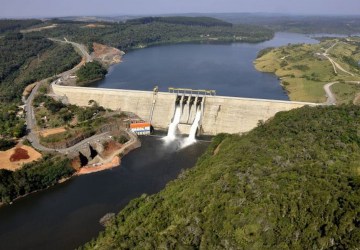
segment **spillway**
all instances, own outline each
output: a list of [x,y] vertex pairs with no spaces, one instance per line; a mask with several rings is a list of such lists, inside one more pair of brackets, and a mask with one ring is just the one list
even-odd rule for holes
[[181,105],[177,105],[175,111],[174,117],[169,127],[167,136],[163,139],[166,141],[171,141],[175,139],[176,139],[176,133],[178,125],[179,124],[182,112],[182,110]]
[[198,107],[194,121],[190,129],[189,136],[187,137],[182,145],[182,148],[186,147],[196,142],[196,134],[199,124],[199,123],[201,119],[201,109],[199,108]]

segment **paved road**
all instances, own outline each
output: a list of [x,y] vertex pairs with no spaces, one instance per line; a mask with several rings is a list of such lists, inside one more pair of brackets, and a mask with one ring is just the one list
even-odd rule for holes
[[[327,49],[326,48],[325,52],[321,54],[328,59],[332,65],[334,69],[334,71],[337,75],[337,69],[352,76],[354,76],[354,74],[346,70],[328,55],[328,52],[333,48],[340,42],[338,41],[335,43]],[[327,99],[326,103],[324,104],[331,105],[335,105],[336,103],[336,98],[334,94],[331,89],[331,87],[335,84],[340,82],[338,81],[334,81],[336,82],[331,82],[324,85],[324,89],[326,93]],[[360,84],[360,81],[346,81],[346,83],[353,83]]]
[[28,138],[31,143],[33,147],[41,151],[47,151],[45,152],[55,151],[44,147],[39,143],[39,139],[34,130],[36,126],[36,120],[33,106],[32,104],[38,90],[42,83],[46,81],[47,80],[43,80],[43,81],[38,82],[34,88],[25,102],[26,119],[27,129],[29,133]]
[[39,138],[35,130],[36,126],[36,122],[33,105],[32,104],[35,96],[38,90],[42,83],[46,81],[46,79],[36,84],[31,93],[25,103],[26,118],[27,128],[29,133],[28,138],[34,148],[40,151],[45,152],[58,152],[64,154],[71,152],[78,151],[89,143],[98,141],[99,140],[107,139],[109,136],[108,132],[92,136],[69,148],[65,149],[56,150],[51,148],[48,148],[40,144]]
[[[331,82],[324,85],[324,89],[326,93],[327,99],[328,100],[324,103],[327,105],[336,105],[336,98],[334,94],[331,89],[332,86],[337,83],[341,83],[338,81],[334,81],[336,82]],[[347,83],[360,84],[360,81],[345,81],[345,83]]]
[[325,50],[325,51],[322,55],[328,59],[331,63],[333,67],[335,74],[337,74],[337,69],[338,69],[343,72],[352,76],[354,76],[354,74],[346,70],[333,59],[329,56],[328,52],[338,44],[339,43],[337,40],[337,42],[332,45],[332,46]]
[[[78,151],[89,143],[106,139],[110,136],[108,132],[92,136],[69,148],[65,149],[57,150],[45,147],[40,144],[39,138],[35,130],[36,126],[36,121],[35,114],[33,106],[33,101],[40,86],[48,81],[51,78],[47,78],[37,83],[26,100],[24,100],[25,105],[26,119],[28,134],[27,138],[28,138],[34,148],[40,151],[45,152],[58,152],[64,154],[71,152]],[[87,52],[84,46],[80,44],[68,41],[69,40],[63,41],[55,39],[51,39],[49,40],[62,42],[71,44],[79,49],[83,55],[86,61],[91,61],[91,56]],[[78,70],[79,67],[81,67],[81,63],[72,69],[68,71],[62,73],[57,76],[60,77],[67,77],[71,74]]]
[[332,91],[331,90],[332,85],[339,82],[333,82],[326,84],[324,87],[324,89],[326,93],[327,99],[326,104],[329,105],[335,105],[336,103],[336,98]]
[[49,38],[49,40],[57,42],[66,43],[70,44],[77,48],[81,53],[87,62],[91,62],[92,61],[92,57],[90,55],[87,51],[86,47],[82,44],[77,43],[70,41],[69,42],[65,36],[63,40],[53,38]]

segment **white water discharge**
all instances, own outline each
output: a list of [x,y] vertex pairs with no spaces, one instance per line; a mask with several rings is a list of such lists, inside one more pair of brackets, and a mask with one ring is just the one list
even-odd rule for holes
[[176,108],[173,120],[169,127],[167,136],[163,139],[166,141],[171,141],[176,139],[176,131],[181,118],[181,113],[182,110],[180,105],[177,105]]
[[198,109],[193,123],[190,130],[188,138],[187,137],[182,145],[182,148],[184,148],[196,142],[196,134],[199,124],[201,117],[201,109]]

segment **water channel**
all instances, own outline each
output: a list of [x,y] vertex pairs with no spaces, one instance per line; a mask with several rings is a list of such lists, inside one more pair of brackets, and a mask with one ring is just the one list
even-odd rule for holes
[[[208,142],[198,142],[184,149],[179,149],[179,143],[166,144],[158,137],[143,137],[142,142],[142,147],[131,153],[123,159],[121,166],[112,170],[74,178],[67,182],[37,193],[28,196],[0,209],[0,249],[72,249],[88,241],[102,230],[99,220],[103,215],[109,212],[118,212],[132,199],[138,197],[143,193],[152,194],[161,190],[170,181],[176,178],[182,169],[193,167],[197,159],[206,149]],[[285,33],[277,33],[273,40],[257,44],[186,44],[154,47],[130,52],[124,58],[124,62],[111,68],[110,72],[105,80],[97,83],[97,87],[108,88],[123,88],[130,89],[151,90],[154,85],[159,85],[160,89],[165,91],[169,87],[179,87],[207,89],[216,89],[219,95],[277,99],[286,100],[287,96],[279,85],[279,81],[274,75],[257,72],[253,66],[253,61],[260,50],[264,48],[285,45],[289,43],[316,43],[317,41],[304,35]]]

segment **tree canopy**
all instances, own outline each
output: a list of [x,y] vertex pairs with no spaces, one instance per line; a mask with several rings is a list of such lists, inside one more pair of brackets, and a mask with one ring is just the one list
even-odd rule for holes
[[49,155],[44,157],[44,159],[31,163],[27,164],[21,169],[14,172],[6,170],[0,170],[0,202],[5,203],[11,202],[11,201],[20,196],[28,194],[34,191],[46,188],[55,184],[61,179],[71,176],[75,170],[71,167],[69,158],[55,157]]
[[245,135],[217,135],[205,154],[198,161],[196,167],[185,172],[158,194],[149,196],[145,195],[131,202],[96,239],[85,245],[84,249],[251,249],[354,249],[360,245],[360,168],[360,140],[359,131],[360,109],[355,106],[342,106],[338,107],[307,107],[287,112],[278,113],[275,118],[266,123],[261,122],[256,129]]
[[77,83],[81,84],[85,84],[92,81],[104,78],[107,73],[107,71],[99,62],[95,61],[84,64],[76,73],[77,77]]
[[17,31],[21,29],[27,28],[36,25],[41,24],[42,22],[41,20],[33,19],[18,20],[12,19],[3,19],[5,20],[0,20],[0,34],[6,32],[13,31]]
[[96,42],[118,48],[125,51],[146,46],[171,43],[194,42],[260,42],[273,38],[274,32],[269,29],[254,25],[236,25],[217,19],[206,17],[146,17],[144,18],[129,20],[124,23],[107,23],[103,22],[98,26],[88,27],[87,23],[69,22],[60,23],[56,28],[41,31],[40,34],[50,37],[58,37],[62,39],[64,36],[71,40],[86,44],[91,47],[93,42]]

